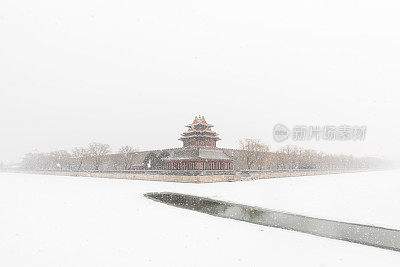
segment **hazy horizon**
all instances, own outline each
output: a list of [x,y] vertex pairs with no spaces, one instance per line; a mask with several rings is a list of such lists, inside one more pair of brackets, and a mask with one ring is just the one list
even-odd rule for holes
[[[289,143],[327,153],[382,157],[399,160],[398,154],[400,129],[398,125],[399,100],[400,38],[400,19],[394,7],[400,5],[393,1],[313,1],[259,2],[205,1],[148,1],[144,2],[75,0],[61,3],[48,0],[26,1],[3,1],[0,5],[0,117],[1,124],[0,161],[7,163],[20,161],[24,154],[36,150],[46,152],[53,150],[84,146],[93,141],[110,144],[114,151],[123,145],[131,145],[141,150],[181,147],[180,135],[197,114],[203,115],[222,139],[217,143],[218,147],[237,148],[239,138],[256,138],[276,149]],[[330,142],[326,141],[276,143],[272,138],[272,128],[278,122],[291,127],[298,125],[364,125],[368,128],[365,141]]]

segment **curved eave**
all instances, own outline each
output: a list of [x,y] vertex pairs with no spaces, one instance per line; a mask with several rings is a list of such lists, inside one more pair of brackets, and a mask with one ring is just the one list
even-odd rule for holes
[[219,136],[202,135],[191,135],[189,136],[183,136],[178,139],[179,140],[189,139],[198,138],[209,138],[217,140],[221,140],[221,138],[219,138]]
[[193,123],[188,125],[184,126],[186,127],[189,127],[190,128],[197,125],[202,125],[208,127],[214,127],[214,125],[206,123]]
[[219,135],[216,132],[212,131],[188,131],[183,133],[182,132],[182,136],[196,135],[196,134],[200,135],[204,134],[208,135],[206,134],[215,135]]

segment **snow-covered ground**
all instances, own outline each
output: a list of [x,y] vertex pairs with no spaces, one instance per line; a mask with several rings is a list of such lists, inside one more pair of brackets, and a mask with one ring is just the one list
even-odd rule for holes
[[157,191],[181,192],[318,217],[370,224],[400,229],[400,193],[400,171],[380,171],[378,172],[358,173],[213,184],[185,184],[123,180],[0,173],[0,266],[268,266],[400,266],[400,253],[361,245],[221,218],[169,206],[146,199],[142,194]]

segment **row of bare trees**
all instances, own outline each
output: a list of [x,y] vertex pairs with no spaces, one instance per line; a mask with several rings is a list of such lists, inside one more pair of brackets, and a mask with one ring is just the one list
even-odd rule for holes
[[129,170],[132,168],[136,151],[133,147],[127,145],[120,148],[117,155],[111,155],[111,150],[110,145],[94,142],[85,147],[77,147],[72,149],[71,153],[65,150],[59,150],[48,153],[35,152],[26,154],[22,162],[22,167],[26,169],[55,170],[72,170],[76,171],[87,170],[93,170],[108,169],[109,159],[112,158],[113,166],[125,170]]
[[238,164],[240,164],[242,169],[263,169],[269,157],[270,153],[269,154],[270,148],[268,145],[263,144],[260,140],[254,139],[244,139],[239,141],[239,151],[237,159]]
[[238,169],[258,170],[271,169],[337,169],[360,168],[372,168],[383,167],[384,163],[383,161],[377,158],[367,157],[355,157],[347,155],[338,155],[326,154],[312,150],[288,145],[275,152],[270,152],[270,147],[262,143],[256,139],[244,139],[240,141],[240,148],[237,154],[236,159]]
[[[91,143],[86,147],[78,147],[71,150],[71,153],[65,150],[59,150],[48,153],[28,153],[23,160],[22,165],[23,168],[33,170],[71,170],[76,171],[89,170],[131,170],[139,166],[144,169],[162,169],[162,160],[170,154],[166,151],[161,151],[158,156],[155,152],[141,153],[130,146],[122,146],[116,154],[111,154],[110,146],[106,144],[96,143]],[[288,145],[275,152],[271,152],[269,146],[256,139],[244,139],[240,141],[240,148],[232,153],[234,160],[234,168],[238,170],[247,170],[306,169],[335,169],[358,168],[371,168],[384,167],[384,162],[376,158],[358,158],[346,155],[332,155]]]

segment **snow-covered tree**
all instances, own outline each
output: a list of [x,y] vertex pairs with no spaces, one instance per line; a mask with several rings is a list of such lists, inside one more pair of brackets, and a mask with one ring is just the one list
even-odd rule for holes
[[88,145],[88,149],[91,160],[93,165],[92,165],[94,170],[99,170],[99,169],[101,165],[105,160],[105,156],[109,154],[111,151],[110,147],[108,144],[104,144],[95,142],[93,142]]

